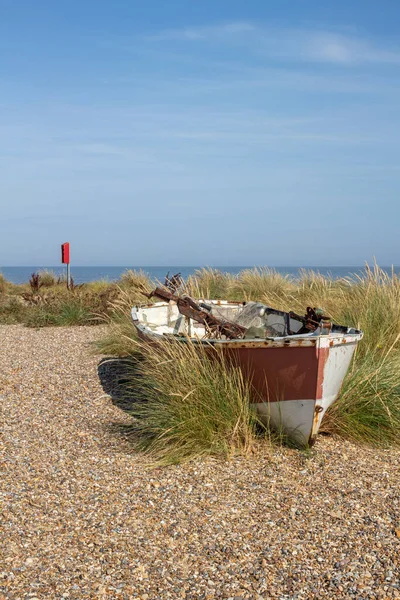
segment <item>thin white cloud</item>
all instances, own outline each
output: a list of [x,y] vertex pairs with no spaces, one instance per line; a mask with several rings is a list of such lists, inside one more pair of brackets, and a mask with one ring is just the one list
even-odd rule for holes
[[216,40],[228,39],[242,34],[246,34],[250,33],[256,29],[254,25],[248,22],[242,21],[237,21],[235,22],[227,23],[213,26],[195,27],[190,27],[179,29],[168,29],[147,37],[150,40],[190,40],[194,41],[215,39]]
[[201,42],[237,45],[246,47],[248,51],[279,59],[284,59],[293,61],[330,63],[340,65],[383,64],[400,65],[400,47],[359,35],[332,31],[321,29],[292,29],[259,25],[248,22],[239,21],[217,25],[186,28],[162,31],[146,39],[156,41],[164,41]]
[[311,61],[332,63],[344,65],[371,64],[375,63],[384,64],[400,64],[400,48],[392,49],[386,48],[371,40],[360,38],[362,37],[351,36],[324,31],[322,32],[300,32],[294,36],[292,44],[289,44],[289,49],[298,51],[302,59]]

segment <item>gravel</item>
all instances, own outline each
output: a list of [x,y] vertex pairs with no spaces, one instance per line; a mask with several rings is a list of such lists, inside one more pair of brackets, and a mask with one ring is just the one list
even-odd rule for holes
[[292,449],[258,450],[250,457],[223,462],[212,460],[159,469],[148,469],[142,457],[134,453],[115,425],[129,419],[104,393],[97,375],[98,358],[91,355],[88,343],[100,334],[101,327],[29,329],[19,326],[0,326],[1,466],[0,599],[143,599],[229,599],[400,598],[400,451],[366,449],[332,438],[320,437],[313,451],[302,453]]

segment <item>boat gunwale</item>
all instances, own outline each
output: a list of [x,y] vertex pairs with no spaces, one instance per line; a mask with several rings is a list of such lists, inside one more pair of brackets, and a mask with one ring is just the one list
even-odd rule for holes
[[[142,323],[137,317],[137,312],[139,309],[156,307],[168,306],[169,302],[158,302],[134,306],[131,312],[133,321],[135,326],[144,336],[159,340],[175,340],[181,342],[186,342],[190,341],[195,344],[237,348],[265,348],[310,347],[314,346],[325,347],[337,346],[343,344],[349,345],[358,343],[363,337],[363,332],[354,328],[347,328],[353,331],[346,333],[339,332],[315,335],[313,334],[297,334],[288,336],[266,337],[267,338],[228,339],[224,340],[215,338],[200,339],[196,337],[169,333],[158,333]],[[247,302],[208,300],[205,301],[218,305],[232,305],[243,306]]]

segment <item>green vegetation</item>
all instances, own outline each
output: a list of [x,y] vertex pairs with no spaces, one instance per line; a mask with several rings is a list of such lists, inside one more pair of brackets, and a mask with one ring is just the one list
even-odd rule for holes
[[147,453],[156,464],[178,463],[198,457],[217,455],[227,457],[236,453],[247,454],[254,444],[257,421],[254,413],[250,408],[250,390],[239,369],[229,368],[221,357],[210,359],[209,353],[218,352],[212,348],[196,347],[189,341],[185,344],[177,342],[152,345],[137,341],[137,350],[142,355],[130,379],[134,401],[130,410],[134,420],[130,430],[132,440],[135,447]]
[[105,318],[113,316],[118,320],[114,302],[118,303],[124,298],[132,304],[143,300],[142,290],[151,290],[151,283],[143,272],[127,271],[118,283],[111,283],[107,281],[96,281],[81,285],[72,284],[68,290],[65,279],[57,278],[55,274],[49,271],[43,271],[38,273],[34,273],[27,284],[16,285],[9,282],[0,274],[0,323],[22,323],[30,327],[85,325],[103,324]]
[[129,290],[137,293],[136,294],[137,300],[143,301],[144,296],[140,294],[140,291],[150,292],[154,287],[151,282],[149,278],[143,270],[135,271],[131,270],[127,270],[122,274],[118,283],[122,289]]
[[[364,338],[357,348],[351,367],[345,381],[340,399],[331,407],[324,419],[322,431],[337,434],[349,440],[376,445],[400,444],[400,279],[394,274],[387,274],[376,265],[372,268],[367,266],[362,274],[350,278],[335,280],[315,272],[302,272],[297,280],[283,276],[273,270],[265,269],[245,270],[236,277],[210,269],[199,270],[187,281],[186,290],[196,297],[228,298],[234,300],[260,300],[277,308],[304,313],[305,306],[319,306],[338,323],[364,330]],[[112,354],[125,356],[134,350],[137,354],[138,346],[134,338],[129,311],[131,306],[129,302],[112,315],[109,336],[98,342],[97,349],[106,353],[112,348]],[[231,372],[224,367],[219,373],[224,382],[230,381]],[[181,399],[191,391],[192,386],[180,387]],[[144,434],[144,425],[150,421],[143,419],[139,433]],[[152,390],[151,401],[146,410],[155,407]],[[213,389],[210,383],[209,399],[212,400]],[[146,443],[154,438],[150,431]],[[166,392],[158,379],[159,390]],[[175,448],[170,456],[177,457]],[[112,336],[112,346],[106,344]],[[249,431],[254,431],[253,427],[249,423]],[[176,426],[174,441],[177,442]],[[156,451],[156,446],[151,446],[152,451]]]
[[97,353],[114,356],[137,358],[141,353],[137,341],[136,330],[131,317],[131,309],[135,301],[129,291],[120,289],[118,297],[109,305],[108,314],[103,318],[108,325],[106,333],[94,344],[94,348]]
[[8,283],[2,273],[0,273],[0,295],[5,294],[8,288]]
[[386,356],[382,356],[378,351],[369,353],[362,358],[358,357],[354,360],[351,370],[345,380],[340,399],[332,405],[322,424],[322,431],[337,433],[347,439],[375,446],[400,445],[400,357],[399,352],[392,349]]
[[[241,300],[259,300],[263,298],[266,304],[271,304],[276,303],[275,299],[288,297],[296,289],[296,285],[290,277],[282,275],[273,269],[265,268],[246,269],[240,273],[237,278],[233,278],[230,285],[232,292],[232,297]],[[270,298],[271,302],[267,302]]]
[[[131,357],[141,377],[132,376],[132,386],[140,382],[140,390],[131,393],[147,399],[146,403],[136,403],[133,412],[136,443],[161,462],[174,462],[205,454],[228,454],[249,449],[254,441],[254,417],[247,409],[248,390],[237,372],[230,370],[221,362],[213,361],[212,366],[201,351],[198,355],[190,345],[169,345],[150,349],[137,341],[130,313],[132,305],[145,301],[142,291],[149,292],[155,286],[143,272],[127,271],[116,284],[103,281],[74,286],[70,290],[51,273],[39,273],[39,278],[20,286],[11,284],[0,274],[0,323],[21,323],[33,327],[65,325],[81,325],[108,324],[105,335],[96,343],[95,352],[109,355]],[[304,271],[295,279],[266,268],[245,270],[236,277],[213,269],[200,269],[186,281],[185,291],[196,297],[221,298],[236,300],[258,300],[277,308],[304,313],[306,306],[319,306],[336,322],[364,330],[364,338],[358,347],[338,401],[331,407],[324,419],[322,430],[351,440],[377,445],[400,444],[400,280],[394,273],[388,274],[375,265],[352,277],[335,280],[315,272]]]
[[[42,287],[46,287],[47,288],[52,287],[57,284],[58,279],[56,275],[53,271],[46,270],[42,270],[38,273]],[[65,284],[65,279],[64,282]]]
[[232,284],[234,277],[227,273],[222,273],[216,269],[208,268],[203,268],[195,272],[195,274],[189,277],[184,290],[190,295],[198,298],[221,299],[226,299],[231,297]]

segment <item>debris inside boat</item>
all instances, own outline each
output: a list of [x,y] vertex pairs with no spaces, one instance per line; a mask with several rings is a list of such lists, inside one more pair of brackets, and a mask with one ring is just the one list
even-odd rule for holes
[[162,301],[132,308],[132,317],[139,336],[148,341],[167,339],[212,346],[223,353],[227,359],[241,369],[246,379],[250,381],[253,392],[252,404],[263,422],[282,433],[297,446],[303,447],[314,443],[324,415],[329,406],[337,399],[356,347],[364,334],[358,329],[335,324],[321,310],[308,307],[304,316],[275,309],[260,302],[231,302],[223,300],[195,300],[189,296],[176,293],[180,283],[179,278],[172,282],[167,279],[165,285],[156,289],[147,295],[149,299],[156,297]]

